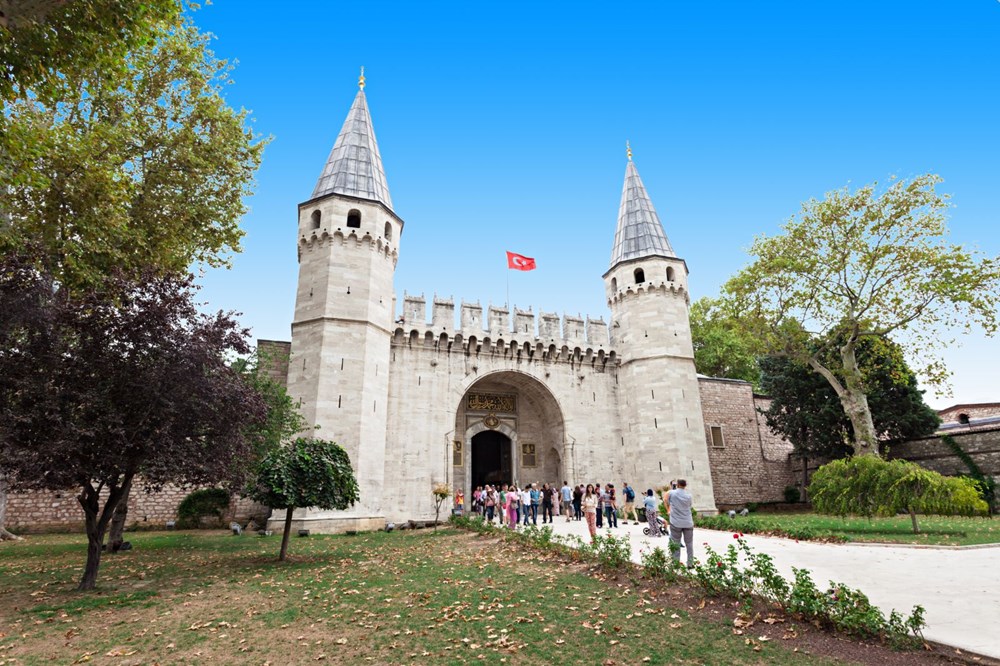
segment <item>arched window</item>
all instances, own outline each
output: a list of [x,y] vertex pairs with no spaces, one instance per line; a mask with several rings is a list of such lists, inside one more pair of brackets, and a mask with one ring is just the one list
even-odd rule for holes
[[360,228],[361,224],[361,215],[360,211],[356,209],[353,209],[348,212],[347,219],[347,228]]
[[635,283],[640,284],[644,282],[645,278],[643,269],[637,268],[634,272]]
[[960,413],[958,417],[959,419],[959,423],[963,425],[970,425],[970,418],[969,414],[965,413]]
[[611,284],[611,288],[613,292],[617,292],[617,280],[616,278],[612,278]]
[[314,210],[311,215],[311,228],[315,230],[320,228],[321,224],[321,212],[318,210]]
[[385,223],[384,237],[387,241],[392,239],[392,226],[390,222]]
[[668,266],[666,269],[666,275],[667,281],[674,281],[674,271],[673,267]]

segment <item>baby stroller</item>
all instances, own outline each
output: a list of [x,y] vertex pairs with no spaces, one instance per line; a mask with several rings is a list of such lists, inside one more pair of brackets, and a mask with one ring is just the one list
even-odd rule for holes
[[[658,515],[656,516],[659,528],[661,534],[669,534],[668,523],[662,516]],[[643,528],[643,534],[646,536],[650,536],[650,528],[648,524]]]

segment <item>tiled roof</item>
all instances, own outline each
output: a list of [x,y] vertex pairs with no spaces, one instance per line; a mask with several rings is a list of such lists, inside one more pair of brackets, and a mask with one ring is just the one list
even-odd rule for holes
[[392,211],[392,203],[364,91],[359,90],[312,194],[312,198],[333,194],[341,194],[380,202]]
[[610,265],[612,267],[623,261],[651,256],[675,257],[655,209],[645,189],[634,163],[630,159],[627,166]]

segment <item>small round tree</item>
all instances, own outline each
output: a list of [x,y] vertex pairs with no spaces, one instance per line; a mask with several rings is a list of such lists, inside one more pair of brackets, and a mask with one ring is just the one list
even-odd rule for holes
[[987,507],[972,480],[959,477],[947,477],[908,461],[900,460],[887,461],[873,456],[857,456],[834,461],[822,466],[814,473],[809,489],[814,508],[817,512],[836,515],[891,516],[904,512],[910,515],[914,533],[919,533],[918,513],[937,515],[967,515],[986,514]]
[[432,492],[435,502],[435,517],[434,530],[436,531],[439,521],[441,507],[451,494],[450,486],[445,482],[433,483]]
[[359,490],[348,454],[337,443],[311,438],[298,438],[288,446],[278,448],[266,456],[262,462],[255,482],[248,493],[253,499],[276,509],[287,509],[279,560],[284,561],[286,556],[294,508],[305,507],[345,510],[359,499]]

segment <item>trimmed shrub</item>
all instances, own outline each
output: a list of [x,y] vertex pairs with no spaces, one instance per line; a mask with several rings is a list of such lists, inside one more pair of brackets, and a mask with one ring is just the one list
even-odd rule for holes
[[177,518],[177,527],[183,529],[196,528],[202,526],[202,518],[209,517],[214,517],[219,525],[222,521],[223,515],[230,505],[230,493],[220,488],[208,488],[193,491],[184,498],[178,507]]
[[795,486],[789,485],[784,490],[784,498],[787,503],[798,503],[801,498],[801,493],[799,489]]

